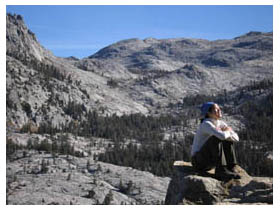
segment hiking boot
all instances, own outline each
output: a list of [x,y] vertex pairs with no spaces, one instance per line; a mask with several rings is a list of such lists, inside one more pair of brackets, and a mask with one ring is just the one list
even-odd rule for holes
[[225,167],[218,167],[220,168],[216,168],[215,173],[215,177],[219,180],[226,181],[232,179],[239,179],[241,178],[240,175],[234,172],[232,172]]
[[204,170],[197,170],[196,169],[195,174],[199,176],[210,177],[211,175],[211,174]]

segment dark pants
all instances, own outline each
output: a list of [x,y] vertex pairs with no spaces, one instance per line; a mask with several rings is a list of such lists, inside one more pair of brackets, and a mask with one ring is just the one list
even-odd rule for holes
[[202,171],[206,171],[216,167],[216,168],[224,166],[230,168],[237,163],[234,147],[233,142],[229,141],[221,140],[214,136],[211,136],[207,141],[202,147],[199,152],[196,153],[192,158],[192,165],[198,170]]

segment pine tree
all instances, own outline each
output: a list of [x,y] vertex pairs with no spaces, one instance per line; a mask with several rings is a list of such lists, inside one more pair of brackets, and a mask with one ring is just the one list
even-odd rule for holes
[[110,205],[113,200],[113,195],[111,189],[109,192],[105,197],[103,203],[103,205]]

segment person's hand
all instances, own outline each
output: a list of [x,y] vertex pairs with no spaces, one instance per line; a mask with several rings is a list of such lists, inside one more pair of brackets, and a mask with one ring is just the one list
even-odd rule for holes
[[232,128],[228,126],[224,126],[226,127],[222,127],[221,130],[224,131],[232,131]]

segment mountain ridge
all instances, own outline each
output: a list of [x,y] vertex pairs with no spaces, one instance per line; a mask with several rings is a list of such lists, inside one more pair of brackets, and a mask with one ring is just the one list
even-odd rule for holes
[[[115,113],[119,115],[133,113],[152,114],[160,111],[159,107],[167,107],[171,103],[181,102],[186,95],[205,94],[214,94],[224,90],[233,90],[241,86],[246,85],[253,80],[272,79],[272,51],[273,33],[250,32],[244,35],[231,40],[221,40],[211,41],[199,39],[188,39],[182,38],[157,40],[153,38],[123,40],[108,46],[87,58],[77,59],[73,57],[65,58],[56,57],[39,43],[35,34],[26,27],[22,16],[8,14],[6,18],[7,22],[6,40],[7,52],[7,77],[7,118],[14,124],[20,127],[32,120],[37,125],[45,119],[44,106],[53,111],[47,113],[47,121],[51,121],[55,125],[66,122],[71,119],[63,112],[65,106],[71,101],[85,106],[87,110],[94,109],[105,115]],[[31,114],[27,114],[24,104],[29,104]]]
[[[108,46],[94,55],[83,59],[57,57],[40,45],[35,35],[25,26],[22,15],[7,15],[6,48],[6,158],[6,204],[163,204],[165,198],[175,198],[182,195],[186,198],[199,198],[195,201],[183,199],[184,204],[201,204],[201,198],[208,200],[213,195],[219,201],[215,204],[273,204],[273,160],[272,117],[273,95],[272,78],[273,74],[272,53],[273,34],[252,32],[232,40],[218,40],[214,42],[192,39],[171,39],[160,41],[151,38],[143,40],[136,39],[124,40]],[[195,131],[199,123],[199,104],[210,100],[216,101],[224,111],[223,118],[238,134],[241,140],[236,146],[237,157],[244,169],[256,176],[270,176],[264,178],[252,177],[253,181],[244,186],[233,186],[229,183],[224,184],[210,177],[184,176],[173,185],[175,179],[169,177],[175,172],[172,166],[174,160],[190,161],[190,149]],[[185,182],[188,181],[189,191],[185,191]],[[228,196],[224,199],[224,190],[228,191]],[[198,190],[193,197],[194,188]],[[184,186],[180,190],[177,186]]]

